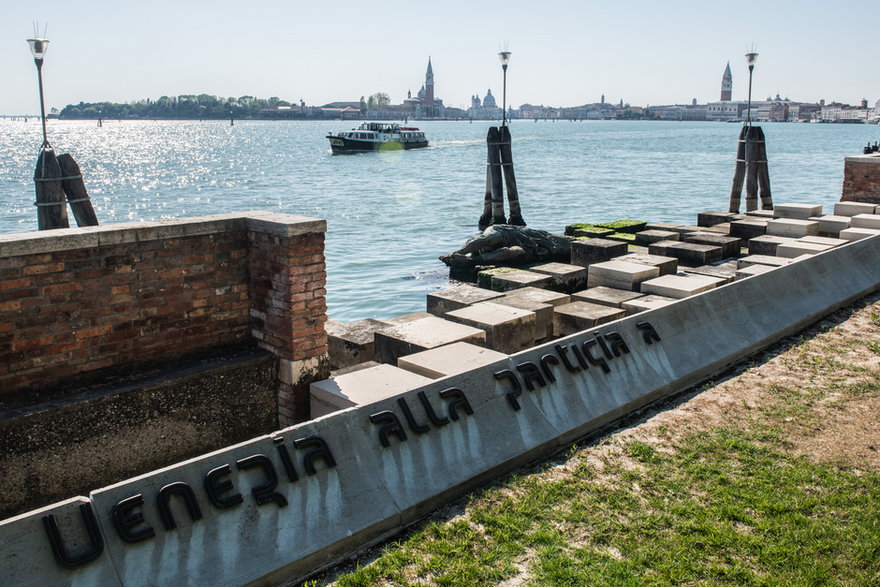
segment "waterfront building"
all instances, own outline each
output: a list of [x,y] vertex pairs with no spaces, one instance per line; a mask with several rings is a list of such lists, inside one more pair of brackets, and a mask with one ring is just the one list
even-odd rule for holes
[[727,121],[744,119],[748,104],[746,101],[722,101],[718,102],[711,102],[706,105],[707,111],[706,120],[711,121]]
[[489,88],[486,95],[481,101],[478,95],[471,96],[471,106],[468,110],[468,117],[472,119],[494,120],[502,118],[502,109],[498,107],[495,98]]

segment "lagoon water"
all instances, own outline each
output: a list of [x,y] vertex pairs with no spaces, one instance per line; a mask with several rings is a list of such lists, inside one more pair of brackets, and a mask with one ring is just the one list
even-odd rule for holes
[[[485,189],[486,133],[491,122],[415,122],[431,139],[431,147],[416,151],[332,156],[325,136],[329,132],[351,128],[356,122],[235,121],[108,121],[49,121],[49,139],[58,153],[71,152],[79,163],[101,224],[144,221],[250,210],[267,210],[324,218],[329,223],[326,245],[329,315],[336,319],[387,318],[425,309],[425,294],[447,285],[447,270],[437,257],[456,249],[476,233]],[[694,224],[698,211],[727,209],[740,125],[720,123],[593,121],[576,122],[516,120],[511,123],[514,161],[524,217],[530,227],[559,233],[568,223],[633,219]],[[823,204],[828,212],[840,196],[844,156],[860,154],[865,143],[880,140],[880,127],[863,125],[764,124],[774,203],[795,202]],[[39,120],[0,120],[0,234],[37,230],[32,177],[41,136]]]

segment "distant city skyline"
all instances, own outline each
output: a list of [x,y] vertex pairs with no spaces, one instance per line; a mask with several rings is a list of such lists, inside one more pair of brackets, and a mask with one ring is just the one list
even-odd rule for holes
[[35,69],[25,40],[32,35],[32,20],[46,24],[49,43],[44,70],[47,109],[82,102],[126,102],[187,94],[270,97],[316,105],[384,92],[397,104],[418,92],[428,56],[433,60],[436,90],[447,106],[468,109],[473,95],[484,96],[490,88],[501,102],[501,68],[496,54],[505,40],[512,54],[508,76],[508,105],[573,106],[597,102],[604,93],[608,102],[640,105],[704,103],[719,100],[719,74],[730,61],[734,101],[747,97],[748,72],[743,55],[753,42],[759,55],[754,76],[753,99],[779,95],[803,102],[837,101],[856,105],[866,98],[872,105],[880,96],[874,53],[867,47],[876,35],[871,18],[818,18],[819,11],[838,10],[811,0],[796,7],[745,0],[735,7],[714,8],[702,2],[676,1],[658,4],[635,0],[622,7],[591,2],[564,0],[547,9],[516,1],[501,7],[452,1],[442,11],[398,0],[369,5],[341,0],[331,6],[275,2],[247,5],[226,1],[181,3],[158,0],[146,6],[90,0],[75,5],[49,0],[33,7],[18,3],[4,8],[0,31],[0,75],[5,82],[0,98],[0,115],[33,114],[39,111]]

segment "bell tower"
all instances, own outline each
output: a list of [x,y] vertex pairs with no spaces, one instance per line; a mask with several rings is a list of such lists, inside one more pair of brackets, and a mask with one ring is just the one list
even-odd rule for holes
[[722,78],[721,89],[721,101],[730,101],[732,98],[732,74],[730,69],[729,62],[728,62],[726,67]]
[[425,80],[425,92],[424,105],[430,107],[434,106],[434,78],[431,60],[430,56],[429,59]]

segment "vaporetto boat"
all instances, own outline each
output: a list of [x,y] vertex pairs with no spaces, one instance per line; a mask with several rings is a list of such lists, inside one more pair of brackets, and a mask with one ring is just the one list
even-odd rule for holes
[[333,153],[351,153],[390,150],[406,150],[427,147],[428,143],[424,133],[415,127],[402,127],[395,123],[364,122],[358,128],[327,135]]

